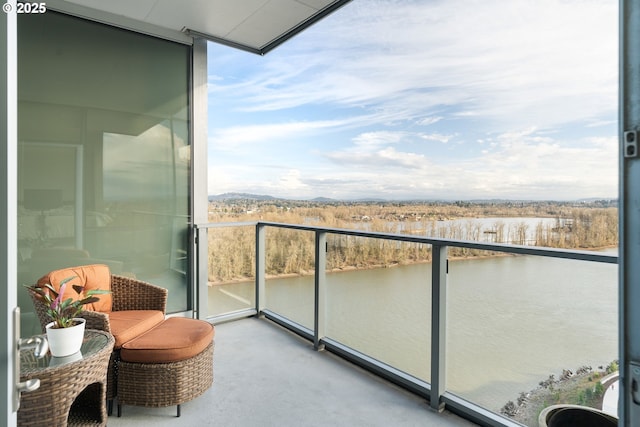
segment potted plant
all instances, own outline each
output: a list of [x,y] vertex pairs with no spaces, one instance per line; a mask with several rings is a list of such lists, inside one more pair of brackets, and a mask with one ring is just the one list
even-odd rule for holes
[[62,299],[69,281],[77,277],[73,276],[62,280],[58,291],[50,284],[26,286],[28,290],[44,301],[46,308],[46,312],[52,321],[45,328],[51,354],[55,357],[64,357],[76,353],[80,350],[84,336],[85,319],[78,317],[82,311],[85,304],[96,302],[100,299],[94,295],[110,293],[108,290],[92,289],[85,292],[84,286],[72,285],[73,290],[78,294],[77,299],[70,298]]

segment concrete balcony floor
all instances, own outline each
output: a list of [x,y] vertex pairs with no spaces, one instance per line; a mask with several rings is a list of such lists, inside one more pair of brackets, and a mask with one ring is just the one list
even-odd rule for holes
[[266,320],[248,318],[216,326],[214,361],[214,384],[205,394],[181,406],[181,418],[176,418],[176,408],[145,408],[124,406],[121,419],[116,417],[116,409],[108,421],[108,426],[218,426],[227,427],[260,425],[265,427],[274,426],[421,426],[466,427],[476,425],[449,412],[437,413],[430,410],[427,401],[389,383],[326,351],[316,352],[311,343]]

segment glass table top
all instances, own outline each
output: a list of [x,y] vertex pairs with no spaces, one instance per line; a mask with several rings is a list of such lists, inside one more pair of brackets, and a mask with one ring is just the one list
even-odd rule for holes
[[[27,373],[44,369],[63,365],[86,358],[100,351],[109,343],[110,337],[107,333],[95,330],[86,330],[83,342],[80,351],[69,356],[63,357],[52,357],[50,351],[41,359],[36,358],[32,349],[22,350],[20,353],[20,363],[21,375]],[[46,340],[46,335],[42,335],[44,336]]]

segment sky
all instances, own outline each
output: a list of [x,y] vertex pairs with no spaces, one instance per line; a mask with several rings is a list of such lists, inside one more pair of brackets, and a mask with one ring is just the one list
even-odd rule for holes
[[209,195],[240,192],[295,199],[330,198],[338,199],[439,200],[509,199],[522,200],[573,200],[587,198],[616,198],[618,194],[618,1],[614,0],[354,0],[263,57],[210,42],[208,56],[209,122]]

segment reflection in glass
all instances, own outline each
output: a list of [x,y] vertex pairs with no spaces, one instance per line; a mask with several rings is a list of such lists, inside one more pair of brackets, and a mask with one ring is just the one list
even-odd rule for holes
[[[190,296],[188,291],[190,166],[188,88],[191,47],[49,11],[39,16],[19,17],[19,38],[18,67],[19,71],[18,188],[18,285],[32,283],[49,271],[66,267],[98,263],[108,264],[113,274],[130,275],[169,289],[168,312],[190,310]],[[39,332],[29,310],[32,306],[26,294],[19,291],[19,303],[23,310],[23,334],[29,336]]]

